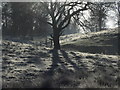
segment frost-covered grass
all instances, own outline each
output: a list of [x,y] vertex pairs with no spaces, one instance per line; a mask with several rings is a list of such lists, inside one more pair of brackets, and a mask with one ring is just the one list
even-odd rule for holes
[[71,35],[71,37],[68,37],[68,41],[64,41],[66,40],[65,37],[64,35],[64,40],[61,41],[61,43],[64,49],[75,50],[83,52],[97,53],[112,54],[110,55],[114,54],[118,54],[118,38],[119,32],[118,34],[118,29],[114,29],[112,30],[107,30],[94,33],[92,33],[84,35],[76,34],[78,35]]
[[[61,41],[61,44],[64,44],[69,42],[78,40],[79,39],[86,39],[99,36],[108,35],[112,35],[116,34],[120,32],[119,29],[120,28],[114,28],[116,29],[107,30],[103,30],[98,32],[94,32],[86,34],[77,33],[75,34],[65,35],[60,37]],[[67,42],[66,43],[66,41],[67,41]]]
[[[117,35],[119,34],[117,28],[116,30],[114,29],[115,30],[103,31],[95,33],[87,34],[81,35],[83,34],[74,34],[63,36],[60,39],[62,46],[62,50],[53,50],[52,48],[46,47],[44,38],[40,41],[45,43],[37,43],[39,40],[28,42],[27,43],[20,41],[22,42],[11,40],[3,40],[2,43],[2,60],[3,58],[2,66],[2,70],[3,74],[2,77],[3,81],[2,86],[3,84],[3,88],[49,88],[64,88],[62,87],[69,88],[73,88],[71,87],[78,88],[118,88],[119,86],[120,74],[119,76],[120,71],[118,66],[120,65],[119,55],[117,55],[118,45],[118,37]],[[40,46],[39,45],[39,44],[44,44]]]
[[54,87],[61,88],[66,87],[70,88],[74,87],[79,88],[117,88],[118,86],[119,79],[118,75],[119,73],[118,64],[120,60],[119,59],[117,55],[112,55],[96,54],[84,53],[76,51],[70,50],[52,50],[51,48],[41,47],[36,47],[32,45],[23,43],[16,42],[6,41],[3,40],[3,48],[2,50],[3,54],[2,56],[3,60],[2,65],[3,77],[2,75],[3,83],[3,88],[48,88],[46,87],[52,88],[56,88]]

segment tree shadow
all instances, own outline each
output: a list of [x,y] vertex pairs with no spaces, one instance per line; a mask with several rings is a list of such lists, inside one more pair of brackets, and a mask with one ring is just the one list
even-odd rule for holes
[[62,46],[63,49],[68,50],[76,50],[80,52],[84,52],[96,54],[96,53],[101,54],[101,53],[109,55],[118,55],[119,53],[119,49],[118,51],[119,47],[118,49],[118,44],[114,44],[110,46],[82,46],[84,45],[78,46],[70,44],[68,45],[66,45]]
[[63,50],[61,50],[61,52],[66,61],[67,62],[71,64],[76,70],[79,70],[79,67],[73,62],[72,62],[67,53]]
[[95,72],[96,70],[95,74],[98,75],[96,79],[97,83],[101,86],[113,87],[116,86],[118,87],[118,82],[117,78],[114,77],[118,77],[119,69],[114,67],[112,64],[112,62],[108,61],[103,58],[102,58],[98,60],[94,63],[95,67]]
[[[111,87],[118,86],[118,83],[117,85],[118,81],[117,78],[114,77],[118,76],[118,74],[119,70],[115,67],[117,66],[113,67],[115,66],[111,64],[113,63],[117,63],[115,60],[114,62],[106,58],[102,58],[98,57],[99,58],[96,57],[88,56],[85,58],[90,59],[96,60],[95,61],[95,63],[93,63],[94,67],[94,69],[91,73],[91,70],[88,74],[88,76],[94,79],[95,79],[96,82],[93,83],[98,83],[96,84],[102,86]],[[73,52],[70,53],[75,57],[76,57],[76,54]],[[82,63],[81,61],[80,63]]]
[[[75,56],[75,58],[72,58],[70,59],[70,57],[68,55],[64,50],[61,50],[61,52],[64,58],[65,58],[66,62],[70,63],[73,67],[75,69],[75,72],[77,74],[78,73],[79,74],[80,78],[87,78],[90,75],[88,74],[88,69],[86,68],[86,65],[84,63],[80,61],[80,57],[76,55],[75,53],[73,54]],[[81,64],[81,66],[79,66],[75,63],[71,59],[74,59],[79,62],[78,63],[80,63]],[[77,58],[76,58],[77,57]],[[79,57],[79,58],[78,57]],[[79,60],[78,60],[79,59]]]
[[[52,54],[52,64],[50,68],[48,69],[50,70],[44,71],[43,78],[45,78],[44,82],[42,83],[41,88],[56,88],[57,87],[58,89],[59,85],[57,84],[56,86],[56,81],[54,77],[54,75],[55,75],[57,70],[59,66],[59,65],[57,64],[61,62],[58,52],[59,51],[54,49],[52,50],[51,50],[48,52]],[[62,65],[62,66],[64,69],[66,68]]]
[[53,49],[52,51],[51,49],[49,53],[52,53],[52,63],[51,68],[47,71],[45,71],[45,74],[50,75],[52,75],[56,72],[54,72],[56,68],[57,70],[58,64],[60,61],[59,55],[58,54],[58,50]]
[[[73,82],[78,83],[78,85],[80,84],[78,80],[77,82],[77,79],[89,81],[91,82],[93,81],[90,81],[89,78],[92,78],[96,80],[98,82],[94,82],[94,80],[93,83],[97,83],[97,85],[106,86],[110,87],[115,86],[117,82],[115,82],[114,78],[111,77],[113,76],[110,76],[109,70],[115,71],[113,69],[113,67],[109,67],[106,73],[105,67],[107,69],[104,64],[103,66],[101,62],[100,64],[100,61],[95,61],[94,65],[95,69],[96,70],[90,71],[89,71],[86,64],[81,61],[82,56],[77,57],[79,56],[76,53],[72,52],[73,53],[67,53],[67,51],[62,50],[61,49],[59,53],[59,50],[51,50],[50,52],[52,55],[52,64],[48,71],[45,71],[44,76],[45,79],[41,86],[42,87],[46,87],[50,88],[57,87],[57,88],[61,86],[61,85],[65,85],[67,86],[72,85],[74,86]],[[70,72],[68,68],[65,68],[65,65],[68,66],[65,64],[66,63],[69,63],[72,67],[73,68],[75,69],[75,72]],[[60,72],[59,73],[59,68],[62,68],[57,64],[59,64],[66,69],[61,69],[64,71]],[[73,61],[72,60],[72,59],[79,60],[80,65],[79,65]],[[64,62],[66,62],[64,63],[61,63],[61,62],[63,58]],[[70,54],[72,55],[72,57],[69,55]],[[112,83],[110,82],[111,80],[112,82]],[[62,59],[61,58],[62,55]],[[104,62],[106,62],[105,60]],[[81,80],[80,82],[82,82]]]
[[42,64],[41,59],[42,58],[37,57],[34,57],[27,59],[27,61],[28,64],[33,64],[38,65]]
[[[82,58],[79,56],[77,56],[74,52],[75,58],[70,58],[68,54],[65,52],[67,51],[61,50],[60,51],[62,58],[63,56],[62,60],[64,57],[65,61],[63,61],[61,60],[59,55],[58,50],[54,50],[54,49],[49,52],[52,53],[52,62],[51,69],[50,67],[48,71],[45,71],[45,74],[50,75],[54,75],[54,74],[59,68],[63,68],[64,72],[66,70],[67,71],[68,70],[69,71],[67,67],[66,69],[65,65],[68,65],[65,63],[69,63],[71,66],[72,64],[72,66],[75,70],[76,71],[85,72],[83,73],[87,72],[86,64],[85,66],[84,63],[79,60]],[[75,59],[76,61],[80,61],[79,62],[82,66],[80,67],[70,59]],[[80,68],[82,67],[82,69]],[[58,65],[59,64],[61,65]],[[60,66],[62,67],[59,67]]]

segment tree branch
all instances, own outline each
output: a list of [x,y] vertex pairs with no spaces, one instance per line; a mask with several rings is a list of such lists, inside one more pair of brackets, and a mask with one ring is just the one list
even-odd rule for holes
[[71,14],[70,13],[65,17],[63,21],[61,21],[61,22],[58,26],[59,28],[63,26],[62,25],[69,19],[72,19],[70,18],[81,11],[87,10],[88,8],[86,7],[90,4],[88,3],[86,4],[85,5],[82,9],[77,9],[79,10],[75,11]]
[[47,21],[48,24],[52,26],[53,26],[53,24]]
[[61,29],[63,29],[67,27],[70,23],[71,18],[70,18],[67,23],[67,24],[62,27]]

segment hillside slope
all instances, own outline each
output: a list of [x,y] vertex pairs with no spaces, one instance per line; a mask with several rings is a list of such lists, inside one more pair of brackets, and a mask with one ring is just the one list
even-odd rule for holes
[[109,54],[113,55],[118,54],[118,43],[119,45],[118,41],[120,33],[120,30],[118,29],[114,29],[112,30],[107,30],[94,33],[92,33],[84,35],[79,34],[68,36],[67,41],[65,41],[65,37],[67,36],[62,37],[61,44],[62,42],[62,47],[63,49],[72,50],[76,50],[82,52],[97,53]]
[[3,88],[65,88],[63,87],[70,88],[118,88],[119,86],[118,81],[119,83],[119,73],[118,64],[119,60],[117,55],[109,55],[97,54],[83,53],[75,51],[57,50],[53,50],[49,48],[43,47],[33,47],[35,46],[29,44],[3,40],[2,57],[3,58],[2,65],[2,82]]
[[[10,40],[3,40],[2,43],[2,80],[2,84],[3,88],[65,88],[114,88],[118,88],[120,85],[119,83],[120,79],[119,73],[120,71],[118,67],[120,65],[120,61],[118,57],[118,55],[106,55],[109,54],[117,54],[118,44],[118,37],[116,37],[120,34],[116,30],[113,30],[109,31],[104,31],[85,35],[75,34],[66,36],[61,37],[62,50],[54,50],[50,48],[44,46],[38,46],[35,44],[26,43],[17,41],[17,42]],[[98,51],[102,49],[101,48],[106,51],[104,56],[104,52]],[[88,53],[79,52],[82,50]],[[101,54],[97,54],[98,53],[103,53]],[[108,47],[108,49],[105,48]]]

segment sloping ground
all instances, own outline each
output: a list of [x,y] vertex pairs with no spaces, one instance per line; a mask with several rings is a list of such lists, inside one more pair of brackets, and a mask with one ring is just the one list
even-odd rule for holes
[[78,37],[75,36],[77,35],[72,35],[72,36],[67,39],[69,39],[68,42],[64,41],[62,41],[62,44],[64,49],[75,50],[82,52],[96,53],[100,53],[101,55],[101,53],[106,54],[117,55],[118,53],[118,41],[120,33],[120,30],[116,29],[112,29],[114,30],[107,30],[95,33],[85,34],[87,35],[82,35]]
[[2,74],[3,84],[3,88],[53,88],[58,87],[56,88],[62,87],[60,88],[66,87],[70,88],[74,87],[79,88],[118,88],[120,79],[119,77],[119,73],[118,64],[120,64],[119,60],[117,55],[111,55],[95,54],[83,53],[75,51],[55,50],[51,50],[50,48],[42,47],[35,47],[32,45],[21,43],[9,41],[4,41],[3,39],[3,50],[2,48],[3,53],[2,57],[3,59],[2,66],[3,76]]

